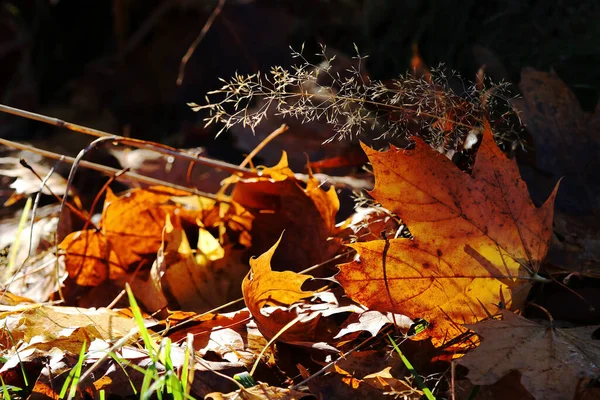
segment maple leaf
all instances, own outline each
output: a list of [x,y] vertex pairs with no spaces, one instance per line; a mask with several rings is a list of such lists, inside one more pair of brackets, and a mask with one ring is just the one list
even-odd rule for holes
[[255,215],[252,227],[252,246],[250,250],[251,254],[261,254],[267,251],[285,229],[286,234],[275,257],[276,264],[285,266],[285,269],[298,271],[322,262],[332,257],[340,249],[340,240],[328,240],[338,234],[335,218],[340,206],[339,200],[333,187],[326,191],[321,188],[321,183],[311,175],[306,183],[299,181],[288,166],[287,155],[284,153],[280,162],[274,167],[260,169],[261,177],[243,179],[236,176],[229,178],[230,183],[235,182],[232,199]]
[[548,262],[570,272],[596,276],[600,273],[600,248],[597,244],[597,228],[600,223],[600,217],[596,211],[600,206],[600,181],[596,172],[600,167],[600,134],[600,103],[596,104],[596,109],[593,115],[583,111],[577,97],[555,73],[538,71],[531,68],[524,68],[521,73],[521,81],[519,86],[523,94],[523,98],[513,100],[528,131],[535,146],[535,152],[529,152],[534,168],[522,169],[524,176],[529,175],[528,181],[532,182],[531,192],[534,198],[544,195],[555,178],[564,177],[556,202],[557,215],[554,228],[555,234],[549,251]]
[[[301,287],[305,281],[314,278],[309,275],[304,275],[289,271],[278,272],[271,269],[271,260],[281,240],[281,238],[265,253],[255,259],[250,260],[251,270],[242,282],[242,291],[245,302],[259,329],[264,336],[269,339],[279,332],[285,325],[298,316],[290,312],[265,315],[262,310],[264,306],[288,306],[313,296],[314,292],[301,290]],[[317,320],[313,318],[309,323],[311,328],[304,327],[299,331],[314,330]],[[293,336],[293,328],[282,334],[282,338]],[[301,336],[304,336],[300,331]]]
[[[523,123],[531,134],[537,155],[535,161],[537,167],[556,178],[566,177],[561,185],[561,191],[557,199],[557,208],[576,213],[590,212],[600,207],[600,182],[595,172],[600,166],[598,155],[600,151],[598,131],[600,119],[600,103],[598,104],[594,115],[583,112],[577,97],[561,79],[553,72],[545,72],[525,67],[521,73],[520,88],[524,97],[515,103],[522,111],[521,116]],[[543,176],[537,183],[544,182]]]
[[600,343],[591,337],[600,325],[565,329],[556,328],[553,323],[542,324],[530,321],[510,311],[502,310],[502,320],[488,320],[467,326],[483,338],[480,346],[456,362],[470,369],[468,377],[473,384],[484,385],[493,384],[513,370],[521,372],[521,384],[537,399],[573,399],[579,382],[583,378],[596,379],[600,373]]
[[352,299],[372,309],[403,314],[413,318],[421,317],[435,324],[430,333],[434,344],[438,345],[464,331],[462,324],[476,322],[488,316],[488,308],[505,300],[512,309],[519,309],[547,251],[552,226],[553,206],[556,189],[542,207],[536,208],[530,198],[525,184],[520,177],[516,162],[507,158],[495,144],[490,127],[486,120],[481,144],[471,174],[463,173],[448,159],[417,138],[415,150],[392,149],[386,152],[378,152],[364,146],[375,172],[375,187],[370,195],[405,222],[416,239],[378,240],[350,245],[358,252],[360,259],[340,266],[339,281]]
[[326,317],[336,314],[363,311],[361,307],[354,305],[339,306],[334,294],[327,291],[302,291],[302,286],[305,282],[314,277],[290,271],[274,271],[270,268],[273,256],[281,241],[281,237],[266,253],[250,261],[251,270],[245,278],[242,284],[242,291],[245,302],[256,323],[259,330],[265,338],[270,339],[280,332],[279,340],[287,343],[331,351],[337,351],[334,347],[328,344],[339,329],[334,319]]
[[143,258],[156,253],[162,241],[162,232],[166,215],[174,214],[193,223],[203,214],[197,211],[189,211],[171,201],[174,196],[188,194],[164,187],[153,187],[146,189],[133,189],[118,197],[109,189],[107,190],[100,231],[92,230],[73,232],[61,242],[60,248],[65,250],[65,265],[70,277],[74,278],[79,286],[96,286],[108,279],[113,280],[125,274],[131,265],[135,267]]

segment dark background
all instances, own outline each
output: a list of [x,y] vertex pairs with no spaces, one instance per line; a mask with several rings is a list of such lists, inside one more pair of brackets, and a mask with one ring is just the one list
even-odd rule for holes
[[[179,147],[207,146],[215,156],[236,161],[233,139],[226,135],[214,142],[214,131],[204,129],[201,116],[190,111],[185,102],[202,102],[206,92],[219,86],[218,77],[229,78],[234,72],[249,73],[291,63],[289,45],[297,49],[305,42],[305,54],[314,54],[320,43],[352,57],[355,42],[362,54],[369,54],[367,69],[373,78],[389,79],[408,71],[412,44],[418,44],[421,56],[428,66],[443,64],[470,80],[482,64],[487,64],[489,76],[518,84],[521,68],[528,66],[547,71],[554,69],[578,96],[585,110],[590,111],[595,107],[600,86],[600,3],[596,1],[547,1],[496,0],[492,1],[342,0],[321,1],[229,0],[188,63],[183,85],[176,84],[180,60],[199,33],[217,3],[213,0],[14,0],[0,2],[0,91],[2,103],[115,133],[159,141]],[[41,141],[66,153],[80,149],[85,144],[56,134],[58,129],[0,114],[0,136],[13,139]]]

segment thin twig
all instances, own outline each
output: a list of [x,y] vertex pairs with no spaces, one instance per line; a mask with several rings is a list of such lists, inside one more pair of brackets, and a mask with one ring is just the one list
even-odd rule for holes
[[76,124],[68,122],[55,118],[0,104],[0,111],[10,114],[34,120],[73,131],[97,137],[112,137],[119,141],[125,145],[137,148],[146,149],[177,158],[193,162],[229,172],[235,174],[241,174],[244,176],[256,176],[255,172],[229,163],[200,156],[195,156],[174,148],[158,143],[138,139],[128,138]]
[[187,50],[186,54],[182,57],[179,69],[178,77],[176,82],[177,86],[181,86],[184,78],[186,65],[200,43],[208,32],[217,17],[221,12],[226,0],[219,0],[219,2],[207,20],[201,31],[197,37]]
[[[165,181],[132,172],[127,172],[119,175],[119,178],[123,177],[153,186],[164,186],[183,191],[200,196],[223,202],[230,202],[227,198],[218,197],[213,194],[200,191],[199,190],[178,185]],[[10,147],[32,152],[41,156],[57,160],[61,159],[66,162],[71,164],[75,164],[75,158],[62,155],[30,146],[0,138],[0,144]],[[77,163],[82,167],[98,171],[109,176],[113,176],[119,173],[121,170],[99,164],[81,160]]]
[[246,167],[247,164],[269,143],[277,137],[287,131],[290,128],[286,124],[282,124],[280,127],[275,130],[264,139],[259,145],[254,148],[251,152],[243,161],[239,166],[241,168]]

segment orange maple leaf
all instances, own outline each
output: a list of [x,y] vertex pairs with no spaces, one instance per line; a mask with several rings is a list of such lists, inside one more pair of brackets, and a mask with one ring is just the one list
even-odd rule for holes
[[556,189],[542,207],[536,208],[530,198],[526,185],[520,177],[516,161],[508,159],[495,144],[489,124],[485,121],[483,139],[471,174],[461,171],[448,159],[415,137],[416,148],[410,151],[394,148],[386,152],[379,152],[363,146],[374,168],[376,186],[370,194],[386,208],[402,218],[414,236],[414,240],[402,239],[378,240],[350,245],[358,252],[360,259],[340,266],[337,278],[351,298],[373,309],[404,314],[412,318],[420,317],[434,323],[430,332],[434,345],[440,345],[465,330],[461,325],[475,322],[486,317],[496,303],[515,309],[520,308],[546,254],[552,229],[553,207]]
[[[287,324],[299,315],[295,312],[291,312],[287,310],[276,310],[268,314],[264,313],[263,308],[270,306],[289,306],[300,301],[309,299],[314,295],[314,291],[305,291],[300,288],[305,281],[314,278],[310,275],[304,275],[289,271],[278,272],[271,269],[271,261],[275,252],[281,241],[281,238],[266,252],[255,259],[250,260],[251,270],[242,282],[242,289],[244,300],[258,327],[263,336],[270,339],[280,331]],[[292,342],[306,341],[314,330],[319,318],[311,318],[304,322],[298,323],[281,335],[281,340]]]
[[189,211],[172,200],[177,196],[183,196],[188,194],[165,187],[152,187],[145,189],[133,189],[117,197],[109,188],[107,192],[102,215],[101,230],[90,230],[74,232],[67,236],[59,246],[65,251],[65,265],[70,277],[76,279],[76,284],[84,286],[96,286],[108,279],[114,280],[126,273],[146,257],[152,257],[161,245],[164,222],[167,215],[172,214],[193,224],[203,215],[201,211]]

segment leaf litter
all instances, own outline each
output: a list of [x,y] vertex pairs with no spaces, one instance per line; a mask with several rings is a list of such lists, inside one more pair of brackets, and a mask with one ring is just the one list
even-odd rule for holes
[[[234,175],[224,180],[216,201],[165,187],[136,188],[117,195],[108,188],[97,227],[88,222],[63,240],[55,263],[69,275],[52,294],[35,300],[65,301],[65,306],[28,300],[27,286],[10,284],[4,289],[0,314],[2,337],[0,377],[12,387],[20,386],[34,395],[54,396],[79,361],[84,371],[94,369],[78,386],[78,395],[134,396],[147,381],[148,371],[155,371],[156,382],[175,375],[194,398],[302,398],[311,394],[326,398],[420,398],[424,393],[385,338],[391,333],[428,387],[440,396],[451,395],[466,378],[474,385],[493,385],[517,374],[524,389],[536,398],[569,398],[590,395],[599,373],[600,349],[596,341],[598,325],[564,327],[557,321],[533,321],[529,305],[536,288],[552,281],[546,259],[551,240],[557,187],[543,199],[538,191],[533,202],[515,160],[507,157],[495,142],[499,135],[487,120],[472,130],[474,149],[445,148],[457,128],[455,110],[447,109],[437,118],[430,118],[428,129],[442,132],[437,142],[415,137],[413,149],[391,147],[384,152],[362,145],[374,171],[372,199],[339,224],[340,190],[309,172],[303,178],[290,169],[285,151],[277,166],[256,168],[251,176]],[[558,77],[524,69],[521,87],[524,94],[523,119],[532,134],[537,153],[554,153],[560,162],[556,168],[540,162],[535,166],[553,174],[553,186],[563,173],[581,183],[588,178],[573,165],[573,157],[557,150],[556,136],[565,134],[564,126],[555,126],[545,107],[556,108],[577,134],[586,134],[590,147],[597,145],[593,133],[597,118],[583,114]],[[146,313],[141,327],[122,293],[129,283]],[[558,261],[563,270],[595,276],[593,264],[578,270]],[[145,331],[152,339],[151,349],[138,346],[136,341]],[[250,384],[240,385],[239,374],[250,371]],[[430,72],[419,63],[423,82],[431,82]],[[568,135],[562,143],[568,148],[579,141]],[[450,359],[460,366],[455,373],[444,360]],[[77,360],[82,348],[87,351],[84,361]],[[337,168],[350,166],[335,159]],[[341,263],[337,275],[332,262]],[[560,209],[561,218],[573,218]],[[31,187],[18,196],[36,191]],[[152,358],[158,348],[161,357]],[[26,384],[23,374],[33,380]]]

